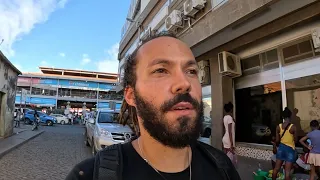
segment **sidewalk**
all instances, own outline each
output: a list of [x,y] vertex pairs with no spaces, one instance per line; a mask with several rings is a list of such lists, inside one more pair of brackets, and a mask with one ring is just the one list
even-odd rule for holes
[[253,172],[257,171],[259,167],[259,162],[260,164],[262,169],[266,171],[268,171],[272,169],[270,161],[259,160],[251,158],[243,157],[239,156],[238,159],[238,167],[237,169],[239,173],[242,180],[253,180]]
[[0,139],[0,158],[14,149],[22,145],[32,139],[36,137],[44,132],[43,130],[31,131],[31,126],[27,126],[22,124],[20,124],[20,128],[14,128],[13,132],[15,133],[13,135],[9,137],[4,139]]

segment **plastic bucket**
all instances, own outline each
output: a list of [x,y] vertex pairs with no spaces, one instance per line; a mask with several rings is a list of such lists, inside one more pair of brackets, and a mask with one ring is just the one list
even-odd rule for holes
[[262,171],[257,171],[256,174],[258,175],[254,175],[254,180],[265,180],[265,176],[266,178],[268,176],[268,172]]

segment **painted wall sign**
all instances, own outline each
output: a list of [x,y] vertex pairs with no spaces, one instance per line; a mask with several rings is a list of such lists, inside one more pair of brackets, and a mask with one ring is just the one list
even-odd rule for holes
[[[56,103],[56,99],[50,98],[45,98],[31,97],[27,97],[26,100],[26,104],[42,104],[55,105]],[[21,96],[16,96],[15,102],[16,104],[20,104],[20,100]]]
[[73,89],[92,90],[99,90],[104,91],[115,90],[117,84],[113,83],[101,83],[89,81],[71,80],[59,79],[61,80],[56,79],[44,78],[33,78],[23,77],[19,77],[18,80],[18,85],[26,86],[35,85],[48,85],[53,87],[68,88]]
[[105,102],[101,103],[98,103],[98,108],[110,108],[110,106],[109,102]]

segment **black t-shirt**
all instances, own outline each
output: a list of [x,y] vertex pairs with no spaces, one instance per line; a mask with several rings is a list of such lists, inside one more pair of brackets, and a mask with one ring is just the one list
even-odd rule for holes
[[[175,173],[167,173],[159,172],[162,174],[160,175],[150,166],[146,163],[136,151],[133,147],[131,143],[123,144],[122,152],[123,156],[123,180],[164,180],[164,178],[168,180],[189,180],[190,173],[190,169],[188,168],[181,172]],[[192,147],[192,162],[191,166],[192,172],[192,179],[201,180],[206,180],[213,179],[218,180],[222,179],[219,171],[217,167],[213,164],[201,153],[199,149]],[[94,162],[94,158],[90,158],[78,164],[71,172],[66,179],[69,180],[83,180],[81,179],[89,180],[93,180]]]

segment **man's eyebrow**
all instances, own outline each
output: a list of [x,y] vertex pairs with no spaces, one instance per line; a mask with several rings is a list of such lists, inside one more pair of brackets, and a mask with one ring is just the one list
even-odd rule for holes
[[148,68],[149,67],[160,64],[164,64],[169,65],[173,63],[168,60],[164,59],[156,59],[154,60],[150,63],[148,64]]
[[198,65],[196,61],[197,60],[189,60],[186,64],[186,66],[194,66],[192,65],[198,66]]
[[[148,66],[149,67],[160,64],[170,65],[174,63],[173,62],[165,59],[156,59],[152,61]],[[197,66],[197,64],[196,60],[192,59],[194,60],[188,60],[186,64],[183,66],[187,67],[192,66]]]

